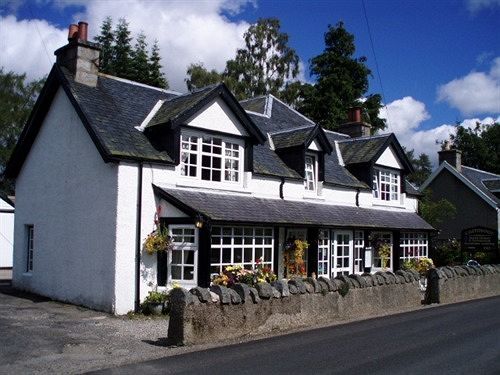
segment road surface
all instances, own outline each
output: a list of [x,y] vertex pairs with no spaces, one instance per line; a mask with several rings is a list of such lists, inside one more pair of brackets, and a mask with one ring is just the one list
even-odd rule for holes
[[331,327],[327,327],[234,345],[183,354],[101,371],[100,374],[242,374],[411,374],[500,374],[500,296],[463,303],[427,308],[417,311]]

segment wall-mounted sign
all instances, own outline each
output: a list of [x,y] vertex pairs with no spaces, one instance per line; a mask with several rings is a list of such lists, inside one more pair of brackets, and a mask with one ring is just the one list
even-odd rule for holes
[[473,252],[481,251],[482,252],[492,252],[497,251],[498,245],[498,236],[497,231],[488,228],[482,227],[475,227],[471,228],[462,230],[461,240],[462,250]]

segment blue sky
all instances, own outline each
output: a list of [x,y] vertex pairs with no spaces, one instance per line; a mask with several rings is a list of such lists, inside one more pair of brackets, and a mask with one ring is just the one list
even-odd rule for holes
[[406,147],[434,155],[437,149],[434,140],[445,138],[457,121],[470,127],[477,120],[488,122],[500,119],[500,0],[444,0],[428,1],[364,0],[378,68],[372,48],[362,0],[317,1],[249,1],[243,0],[179,1],[150,1],[132,0],[128,1],[70,0],[4,1],[0,7],[0,40],[6,48],[0,58],[0,65],[7,70],[26,72],[32,79],[48,72],[53,61],[52,51],[65,43],[67,24],[80,20],[89,20],[91,36],[96,34],[103,18],[110,14],[115,20],[124,15],[128,19],[133,33],[143,29],[150,40],[159,39],[166,73],[173,89],[185,91],[184,78],[188,62],[203,62],[207,67],[222,70],[225,61],[233,56],[235,49],[242,45],[242,35],[250,23],[261,17],[276,17],[281,20],[282,30],[289,34],[291,46],[297,50],[303,64],[302,78],[308,80],[308,60],[323,51],[323,35],[328,25],[343,21],[348,31],[354,34],[358,56],[366,56],[373,75],[370,81],[370,93],[383,93],[387,108],[383,111],[389,122],[389,131],[394,131]]

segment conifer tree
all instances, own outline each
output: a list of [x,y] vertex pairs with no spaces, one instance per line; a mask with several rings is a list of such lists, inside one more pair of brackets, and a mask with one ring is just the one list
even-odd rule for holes
[[161,58],[159,52],[158,40],[155,40],[152,48],[148,66],[149,66],[149,84],[154,86],[163,88],[168,90],[169,85],[168,81],[164,75],[161,71],[162,66],[160,62],[161,62]]
[[120,77],[132,79],[134,78],[132,72],[133,71],[131,53],[132,53],[130,32],[128,22],[124,18],[120,18],[114,33],[115,39],[115,43],[112,50],[113,52],[113,57],[112,70],[114,74]]
[[99,67],[100,71],[106,72],[110,74],[115,74],[111,71],[113,59],[113,54],[114,34],[112,30],[112,20],[110,16],[106,17],[101,26],[101,33],[93,39],[100,44],[101,48]]

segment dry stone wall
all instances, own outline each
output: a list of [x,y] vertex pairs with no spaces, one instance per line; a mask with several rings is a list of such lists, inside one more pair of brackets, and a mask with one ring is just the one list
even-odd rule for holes
[[324,278],[315,279],[311,278],[301,279],[282,280],[271,283],[258,283],[254,288],[244,284],[236,284],[230,288],[213,284],[209,289],[197,287],[189,291],[179,288],[172,290],[170,297],[170,316],[168,338],[171,344],[196,344],[265,333],[273,331],[282,331],[319,324],[333,323],[356,318],[365,318],[413,309],[421,304],[422,296],[418,286],[420,277],[416,272],[397,271],[372,274],[341,276],[331,280]]
[[429,304],[434,303],[451,303],[465,301],[473,299],[482,298],[500,295],[500,265],[485,265],[483,266],[466,266],[444,267],[431,269],[428,274],[427,288],[425,301]]

